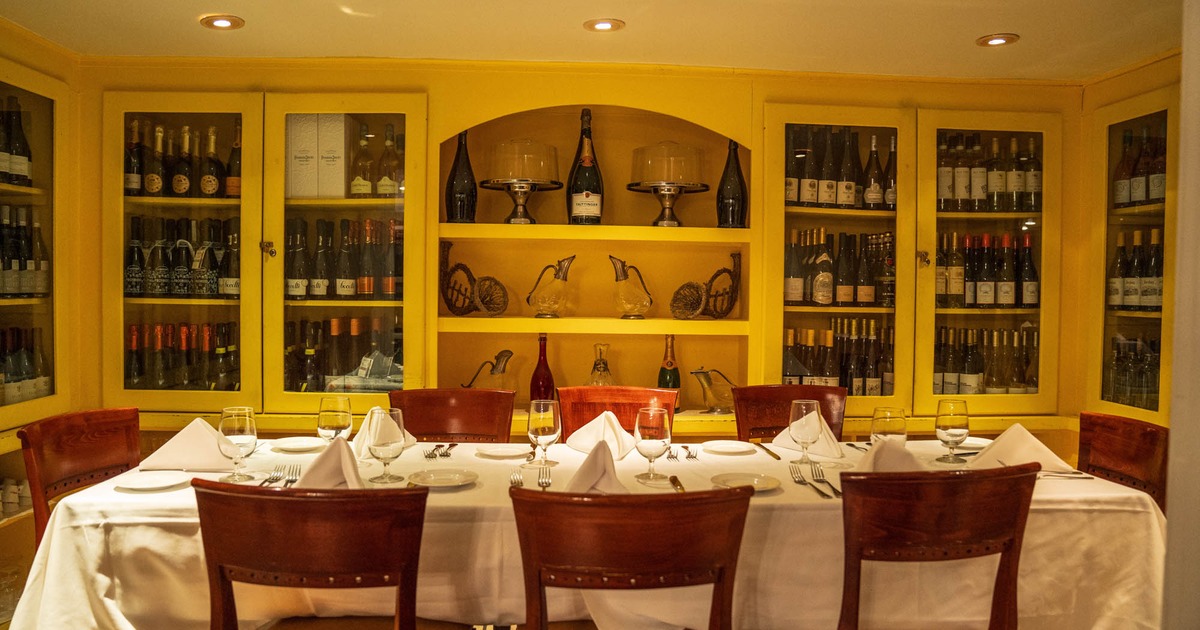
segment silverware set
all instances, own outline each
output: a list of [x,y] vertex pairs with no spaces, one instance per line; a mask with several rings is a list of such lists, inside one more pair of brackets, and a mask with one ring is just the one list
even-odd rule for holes
[[793,481],[797,484],[809,487],[815,492],[825,499],[833,499],[833,496],[825,492],[819,487],[803,478],[801,467],[797,464],[789,464],[789,471],[792,477]]
[[676,449],[668,449],[667,456],[666,454],[666,459],[670,461],[678,461],[678,455]]
[[686,445],[682,445],[682,447],[687,454],[686,457],[687,460],[697,460],[698,462],[699,456],[698,449],[694,451]]
[[260,487],[267,486],[283,481],[284,482],[282,487],[287,488],[299,481],[301,474],[301,465],[277,465],[267,478],[258,484]]
[[261,487],[276,483],[284,479],[286,471],[286,465],[277,465],[267,478],[258,484]]
[[810,469],[814,482],[823,484],[829,487],[835,497],[842,497],[842,492],[826,479],[823,469],[818,462],[812,461],[814,462],[810,462]]

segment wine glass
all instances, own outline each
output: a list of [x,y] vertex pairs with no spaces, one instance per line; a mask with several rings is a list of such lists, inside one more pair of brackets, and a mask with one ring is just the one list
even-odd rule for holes
[[886,440],[896,440],[903,444],[906,440],[906,419],[904,409],[896,407],[875,407],[871,424],[871,441],[873,445]]
[[379,422],[394,422],[400,429],[398,436],[393,432],[387,437],[368,445],[368,449],[371,455],[383,464],[383,473],[367,480],[371,482],[383,484],[401,482],[405,478],[400,475],[391,474],[389,470],[390,463],[399,457],[408,446],[405,440],[402,415],[401,411],[396,408],[383,409],[374,407],[368,414],[368,419],[373,419],[377,427]]
[[242,471],[243,458],[253,452],[257,445],[257,436],[254,412],[252,407],[228,407],[222,410],[218,431],[225,439],[217,440],[221,454],[233,460],[235,470],[230,474],[220,478],[221,482],[234,483],[253,480],[254,476]]
[[821,424],[823,420],[820,415],[818,402],[814,400],[792,400],[790,418],[788,429],[790,437],[797,443],[801,445],[802,453],[802,458],[789,462],[795,464],[808,464],[812,462],[808,454],[808,449],[820,436],[822,429]]
[[562,429],[560,411],[558,401],[552,400],[531,400],[528,421],[528,434],[535,447],[542,447],[542,459],[528,462],[522,467],[533,468],[540,468],[556,466],[558,462],[548,459],[548,447],[559,439]]
[[666,408],[647,407],[639,409],[636,418],[634,434],[636,442],[636,448],[640,454],[647,458],[649,466],[648,471],[634,476],[641,483],[663,482],[668,476],[654,471],[654,461],[668,450],[671,440],[669,416]]
[[935,432],[938,439],[949,449],[949,453],[936,459],[939,462],[953,464],[965,464],[966,460],[954,454],[954,450],[969,436],[969,421],[966,401],[955,399],[944,399],[939,401],[935,423]]
[[317,431],[319,436],[330,442],[344,432],[348,434],[351,427],[352,421],[350,402],[349,398],[345,396],[330,396],[321,398],[317,422]]

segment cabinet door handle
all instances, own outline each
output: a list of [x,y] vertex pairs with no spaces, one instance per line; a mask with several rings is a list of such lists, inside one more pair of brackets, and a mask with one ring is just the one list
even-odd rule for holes
[[260,249],[263,253],[268,254],[272,257],[275,257],[277,254],[273,241],[260,241]]
[[929,256],[928,252],[920,249],[917,253],[917,259],[921,267],[927,267],[930,265]]

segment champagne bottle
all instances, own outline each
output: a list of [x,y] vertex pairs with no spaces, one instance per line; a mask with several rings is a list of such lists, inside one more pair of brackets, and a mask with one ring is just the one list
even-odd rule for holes
[[226,245],[225,252],[220,262],[218,276],[218,289],[219,295],[227,299],[240,299],[240,217],[233,217],[225,221],[225,233]]
[[1024,202],[1023,209],[1032,212],[1040,212],[1042,208],[1042,162],[1037,158],[1036,147],[1036,140],[1033,136],[1028,141],[1028,154],[1024,164],[1025,182]]
[[1130,206],[1130,189],[1134,163],[1136,157],[1133,153],[1133,141],[1132,130],[1128,129],[1123,131],[1122,142],[1122,152],[1113,173],[1112,180],[1113,199],[1112,204],[1114,208],[1121,208]]
[[[129,196],[141,196],[143,183],[143,146],[142,148],[138,119],[133,119],[130,124],[130,140],[125,149],[124,160],[124,195]],[[8,155],[6,151],[7,147],[0,138],[0,152],[0,161],[6,160]]]
[[999,137],[992,137],[991,156],[987,164],[987,188],[988,210],[994,212],[1004,212],[1010,209],[1009,199],[1006,193],[1008,182],[1007,172],[1005,168],[1006,164],[1000,153]]
[[808,207],[817,207],[819,203],[820,163],[817,158],[814,145],[814,134],[812,126],[805,126],[805,142],[803,148],[805,155],[800,180],[799,197],[801,206]]
[[864,208],[871,210],[881,210],[886,208],[885,195],[885,187],[887,183],[883,170],[880,165],[877,143],[877,136],[873,134],[871,138],[871,147],[863,179],[863,189]]
[[1118,232],[1116,246],[1113,258],[1107,274],[1106,307],[1111,310],[1119,310],[1123,308],[1124,294],[1124,279],[1127,274],[1127,262],[1125,246],[1125,232]]
[[1152,228],[1150,232],[1150,244],[1146,252],[1146,261],[1143,275],[1141,281],[1141,311],[1161,311],[1163,299],[1163,251],[1159,228]]
[[884,209],[893,211],[896,210],[897,196],[897,168],[896,137],[892,136],[890,140],[890,147],[886,165],[884,169],[883,181],[884,193]]
[[369,198],[374,196],[373,185],[375,179],[375,161],[368,148],[368,128],[367,124],[361,124],[359,130],[359,147],[355,155],[350,174],[349,193],[349,198]]
[[837,193],[838,185],[833,136],[831,127],[826,126],[823,132],[823,148],[824,152],[818,185],[818,206],[824,208],[837,208]]
[[895,307],[896,282],[895,255],[894,249],[893,236],[891,232],[886,232],[883,237],[883,248],[881,254],[881,262],[876,273],[876,296],[879,307]]
[[959,247],[959,241],[957,232],[951,232],[949,240],[949,249],[946,254],[946,287],[945,302],[947,308],[962,308],[966,307],[965,258]]
[[152,340],[152,345],[147,355],[146,367],[147,385],[148,389],[166,389],[171,385],[168,376],[168,367],[164,347],[164,328],[161,323],[157,323],[153,325]]
[[[662,388],[678,390],[681,385],[680,372],[675,358],[674,345],[675,336],[672,333],[665,336],[665,343],[664,356],[658,374],[657,383],[657,387]],[[677,405],[675,411],[678,411],[679,407]]]
[[198,198],[213,198],[224,197],[225,168],[216,153],[216,126],[209,126],[207,130],[207,142],[199,178]]
[[393,124],[385,124],[385,132],[384,149],[380,156],[377,169],[378,173],[375,182],[375,196],[383,198],[390,198],[401,197],[401,183],[404,179],[404,167],[402,157],[398,152]]
[[307,300],[310,277],[310,270],[309,254],[307,246],[307,225],[303,219],[290,219],[286,221],[291,224],[290,229],[291,252],[285,270],[285,298],[292,300]]
[[1167,146],[1166,131],[1164,127],[1161,137],[1156,138],[1154,156],[1150,168],[1150,173],[1148,177],[1148,201],[1152,203],[1160,203],[1165,201],[1167,165],[1166,152]]
[[355,267],[355,258],[353,254],[350,224],[350,220],[343,218],[340,222],[340,241],[334,271],[334,293],[337,299],[351,299],[357,293],[357,271]]
[[603,188],[602,175],[594,149],[591,127],[591,110],[585,107],[580,115],[581,127],[576,153],[572,163],[566,187],[566,199],[568,222],[572,224],[600,224],[603,212]]
[[199,127],[195,127],[191,132],[191,154],[190,152],[192,178],[189,197],[199,197],[201,192],[200,185],[200,177],[203,171],[203,153]]
[[319,322],[310,322],[305,333],[305,340],[300,387],[300,392],[324,392],[324,377],[317,351],[318,341],[321,328]]
[[841,132],[843,136],[842,158],[837,177],[836,206],[840,208],[855,208],[855,191],[856,183],[855,170],[853,162],[857,159],[858,146],[852,146],[852,137],[850,128],[844,126]]
[[168,264],[166,253],[166,243],[164,239],[165,225],[165,219],[159,218],[152,221],[150,239],[153,243],[145,257],[144,282],[144,294],[148,297],[169,297],[171,293],[171,283],[172,271]]
[[8,99],[8,115],[9,119],[8,136],[9,170],[9,183],[18,186],[32,187],[31,173],[32,153],[23,130],[22,115],[20,106],[17,97],[10,95]]
[[800,206],[800,182],[804,159],[798,143],[799,142],[800,126],[789,124],[785,126],[785,161],[784,180],[785,184],[784,199],[786,206]]
[[1134,206],[1147,204],[1148,200],[1149,179],[1153,158],[1151,154],[1149,127],[1143,127],[1141,140],[1137,158],[1134,164],[1130,179],[1129,192],[1130,196],[1129,205]]
[[241,148],[242,130],[240,117],[235,124],[235,134],[228,161],[226,165],[224,188],[224,196],[228,198],[241,198]]
[[1006,163],[1006,183],[1005,194],[1008,211],[1024,211],[1025,191],[1025,173],[1018,158],[1018,141],[1015,136],[1010,138],[1010,148]]
[[547,359],[547,333],[539,333],[539,356],[531,377],[530,386],[530,400],[550,400],[555,398],[555,389],[553,376],[549,367]]
[[193,233],[195,222],[187,219],[182,219],[177,222],[177,228],[174,243],[174,250],[172,254],[171,279],[171,292],[174,297],[190,297],[192,293],[192,270],[195,259],[195,250],[193,244]]
[[936,197],[936,212],[949,212],[957,209],[956,203],[954,199],[954,170],[955,164],[948,147],[948,131],[939,131],[937,135]]
[[[153,152],[146,157],[143,173],[143,196],[158,197],[164,195],[164,185],[166,181],[166,175],[163,162],[163,127],[159,125],[154,127],[153,134]],[[150,129],[145,132],[149,135]]]
[[1026,231],[1023,236],[1018,275],[1020,287],[1019,294],[1020,306],[1026,308],[1037,308],[1040,303],[1040,287],[1038,273],[1034,261],[1032,246],[1032,234]]
[[171,178],[174,171],[175,165],[178,160],[175,138],[176,130],[169,128],[166,132],[166,149],[163,155],[163,160],[164,177],[163,182],[165,196],[172,196],[171,187]]
[[206,226],[201,228],[205,235],[200,248],[196,251],[192,269],[192,291],[193,297],[210,299],[218,297],[218,261],[216,255],[216,247],[220,241],[218,234],[220,227],[220,222],[214,219],[205,221]]
[[1000,308],[1011,308],[1017,305],[1017,283],[1018,275],[1015,254],[1011,234],[1005,232],[1001,238],[1001,248],[997,257],[995,305]]
[[458,134],[456,154],[446,184],[446,196],[445,201],[446,221],[450,223],[471,223],[475,222],[477,191],[476,184],[470,162],[466,140],[468,132],[464,131]]
[[738,144],[731,139],[728,144],[728,154],[724,169],[716,191],[717,207],[717,221],[718,227],[729,228],[745,228],[747,224],[748,195],[747,186],[741,170],[738,154]]
[[310,275],[307,291],[309,299],[329,299],[333,297],[331,286],[335,282],[332,237],[332,222],[318,219],[316,223],[316,232],[317,240],[316,247],[310,268]]
[[[379,281],[377,291],[381,300],[397,300],[397,292],[396,254],[397,246],[396,231],[397,223],[395,219],[391,219],[387,225],[387,231],[386,242],[383,242],[384,235],[378,237],[382,244],[382,253],[379,259],[378,277]],[[380,222],[379,227],[383,229],[384,224]]]
[[[126,247],[125,256],[124,283],[124,296],[129,297],[142,297],[144,290],[144,279],[145,255],[142,248],[142,218],[138,216],[131,216],[129,222],[129,240]],[[3,255],[5,271],[3,273],[7,274],[8,260],[7,249]],[[7,224],[7,211],[4,218]],[[5,211],[9,208],[4,206]],[[2,293],[7,294],[6,290]]]
[[189,197],[193,195],[192,184],[193,175],[191,157],[192,146],[189,126],[185,125],[181,127],[181,149],[179,157],[175,162],[171,175],[170,195],[174,197]]
[[373,299],[375,295],[376,257],[374,253],[374,222],[369,219],[363,221],[363,239],[360,245],[358,272],[356,283],[356,294],[359,299]]

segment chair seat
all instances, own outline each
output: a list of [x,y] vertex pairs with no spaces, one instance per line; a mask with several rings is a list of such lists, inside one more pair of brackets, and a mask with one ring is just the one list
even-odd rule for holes
[[[292,617],[279,620],[267,626],[263,626],[263,630],[392,630],[395,626],[395,619],[389,616],[358,616],[354,617]],[[416,630],[466,630],[472,627],[469,625],[417,618]]]

